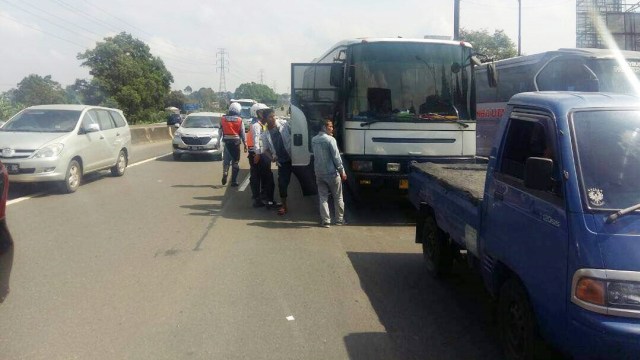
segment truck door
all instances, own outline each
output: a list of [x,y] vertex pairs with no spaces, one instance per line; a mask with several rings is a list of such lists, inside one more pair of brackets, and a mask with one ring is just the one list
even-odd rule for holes
[[337,66],[341,69],[342,63],[294,63],[291,67],[292,88],[290,125],[292,134],[292,162],[294,166],[305,166],[310,164],[312,151],[311,146],[311,138],[317,134],[322,125],[322,121],[328,119],[335,120],[334,116],[337,110],[338,100],[338,87],[331,84],[332,67],[335,75]]
[[[560,179],[561,170],[557,148],[557,134],[551,114],[541,111],[515,109],[506,123],[506,136],[502,143],[495,169],[491,169],[485,194],[486,208],[484,223],[485,252],[495,257],[490,263],[500,261],[513,271],[521,280],[528,293],[539,323],[546,333],[558,337],[564,333],[561,329],[567,324],[558,314],[565,314],[568,292],[567,273],[568,235],[565,206]],[[530,157],[540,157],[551,158],[554,162],[553,180],[545,191],[527,188],[524,184],[526,159]]]

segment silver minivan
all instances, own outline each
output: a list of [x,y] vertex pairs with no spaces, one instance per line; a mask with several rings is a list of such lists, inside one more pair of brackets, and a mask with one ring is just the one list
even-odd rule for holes
[[127,122],[121,110],[103,107],[86,105],[68,105],[42,105],[26,108],[7,121],[0,129],[0,158],[7,168],[10,182],[44,182],[51,181],[58,182],[62,191],[68,193],[76,192],[85,174],[109,168],[113,176],[122,176],[127,166],[131,148],[131,133]]

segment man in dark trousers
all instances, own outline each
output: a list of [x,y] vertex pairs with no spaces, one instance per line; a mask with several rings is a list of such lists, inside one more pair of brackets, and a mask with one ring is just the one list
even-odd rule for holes
[[230,165],[232,168],[231,186],[235,187],[238,186],[237,178],[239,170],[240,152],[240,144],[244,144],[244,152],[247,153],[247,147],[243,122],[240,116],[241,110],[241,105],[236,102],[230,104],[228,113],[222,117],[221,122],[222,140],[224,144],[222,185],[226,185],[228,176],[228,172]]
[[271,160],[265,156],[261,158],[255,156],[259,153],[261,146],[261,135],[265,128],[266,121],[262,117],[263,110],[269,108],[264,104],[261,103],[251,106],[251,114],[253,118],[248,133],[247,144],[249,149],[249,153],[248,157],[250,166],[250,184],[252,193],[253,207],[260,207],[265,206],[270,207],[274,205],[274,182],[273,175],[271,171]]

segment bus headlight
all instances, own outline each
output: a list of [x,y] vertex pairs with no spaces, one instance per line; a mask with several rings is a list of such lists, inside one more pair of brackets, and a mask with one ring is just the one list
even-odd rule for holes
[[351,168],[353,171],[364,172],[369,172],[373,171],[373,166],[372,161],[352,161],[351,164]]
[[390,172],[399,172],[401,168],[401,167],[399,163],[387,163],[387,171]]
[[590,269],[582,269],[577,271],[574,275],[572,290],[572,302],[588,310],[604,314],[633,317],[640,318],[640,273],[627,271],[600,270]]

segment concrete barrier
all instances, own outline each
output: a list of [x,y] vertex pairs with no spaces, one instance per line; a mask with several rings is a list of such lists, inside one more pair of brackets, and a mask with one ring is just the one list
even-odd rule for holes
[[131,132],[132,140],[132,144],[150,143],[171,140],[173,137],[174,128],[169,126],[163,125],[165,126],[135,126],[130,128]]

